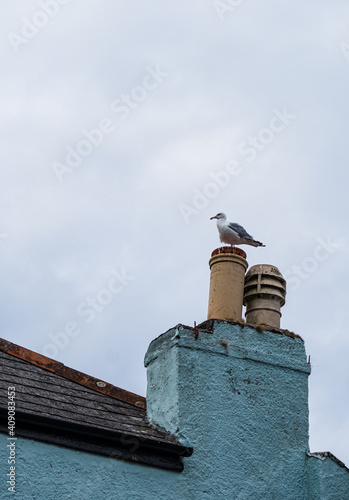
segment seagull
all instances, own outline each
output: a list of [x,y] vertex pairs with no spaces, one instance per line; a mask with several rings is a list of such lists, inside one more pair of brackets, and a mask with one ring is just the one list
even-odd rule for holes
[[229,244],[232,246],[244,244],[250,245],[256,247],[260,246],[264,247],[265,245],[262,243],[253,239],[253,237],[240,225],[236,223],[227,222],[227,216],[223,213],[218,213],[218,214],[210,218],[210,220],[217,219],[217,226],[221,242]]

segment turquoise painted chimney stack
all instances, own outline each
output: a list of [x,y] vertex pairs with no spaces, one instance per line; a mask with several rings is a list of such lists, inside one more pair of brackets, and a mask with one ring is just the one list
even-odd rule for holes
[[191,468],[197,471],[192,481],[208,494],[199,498],[304,498],[304,484],[306,454],[308,450],[308,376],[311,368],[307,362],[304,344],[300,337],[280,331],[269,331],[218,320],[209,320],[195,329],[179,325],[157,338],[151,343],[145,358],[148,377],[147,406],[149,419],[178,437],[185,444],[194,447],[194,452],[190,459],[184,459],[185,466],[183,474],[190,474]]

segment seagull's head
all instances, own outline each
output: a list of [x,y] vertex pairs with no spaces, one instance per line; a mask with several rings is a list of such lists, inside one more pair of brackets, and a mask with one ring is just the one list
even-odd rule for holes
[[210,220],[214,219],[221,220],[226,220],[226,215],[223,213],[218,213],[218,214],[210,218]]

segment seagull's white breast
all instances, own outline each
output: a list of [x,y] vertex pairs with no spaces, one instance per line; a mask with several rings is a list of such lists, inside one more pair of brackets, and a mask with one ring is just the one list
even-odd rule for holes
[[217,225],[221,242],[233,245],[239,244],[241,242],[241,238],[239,236],[234,230],[229,227],[229,223],[222,221],[218,220]]

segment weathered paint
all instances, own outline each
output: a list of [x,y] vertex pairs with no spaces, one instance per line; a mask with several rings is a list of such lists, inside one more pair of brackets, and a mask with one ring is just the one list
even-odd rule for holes
[[[216,321],[213,333],[200,331],[197,340],[192,329],[179,326],[163,334],[150,345],[146,358],[148,369],[148,409],[150,418],[177,435],[183,443],[194,446],[193,456],[184,459],[184,471],[180,473],[163,470],[21,438],[16,442],[16,484],[17,498],[24,500],[96,499],[117,500],[151,500],[158,498],[167,500],[284,499],[300,500],[335,499],[346,500],[349,487],[349,473],[329,458],[325,459],[307,455],[308,441],[307,378],[311,370],[307,363],[303,342],[299,339]],[[0,435],[0,475],[4,479],[8,471],[6,445],[7,435]],[[7,487],[3,479],[0,485],[0,498],[7,498]]]
[[[266,331],[260,333],[256,329],[217,321],[212,333],[200,332],[196,341],[191,330],[183,328],[171,330],[151,343],[146,358],[148,369],[148,411],[150,418],[176,435],[184,442],[194,447],[194,453],[190,460],[191,467],[197,471],[205,464],[203,475],[199,478],[198,485],[213,498],[217,495],[222,497],[230,491],[232,498],[264,498],[304,498],[305,470],[306,453],[308,449],[308,424],[307,383],[310,367],[307,363],[304,345],[301,340]],[[290,489],[293,496],[289,497]]]
[[[208,498],[230,498],[307,499],[312,476],[307,467],[308,435],[308,377],[310,370],[302,340],[274,332],[262,331],[246,326],[234,325],[224,321],[215,321],[212,333],[200,331],[196,341],[193,330],[180,326],[167,332],[151,343],[145,360],[148,367],[148,382],[147,405],[150,419],[177,435],[182,442],[195,448],[193,456],[186,460],[186,472],[193,471],[193,480],[197,485],[197,491],[205,492]],[[331,486],[323,468],[320,472],[321,480],[334,495],[337,481],[348,488],[349,473],[334,463],[338,470],[336,476],[331,476]]]
[[5,478],[8,471],[6,449],[7,437],[0,433],[0,499],[12,498],[24,500],[152,500],[159,498],[177,499],[176,490],[179,473],[136,464],[93,454],[83,452],[22,438],[17,438],[16,451],[16,494],[8,492]]
[[330,457],[322,457],[315,454],[309,454],[307,458],[308,484],[308,500],[315,500],[319,499],[324,500],[349,500],[349,473],[345,468],[337,463]]

